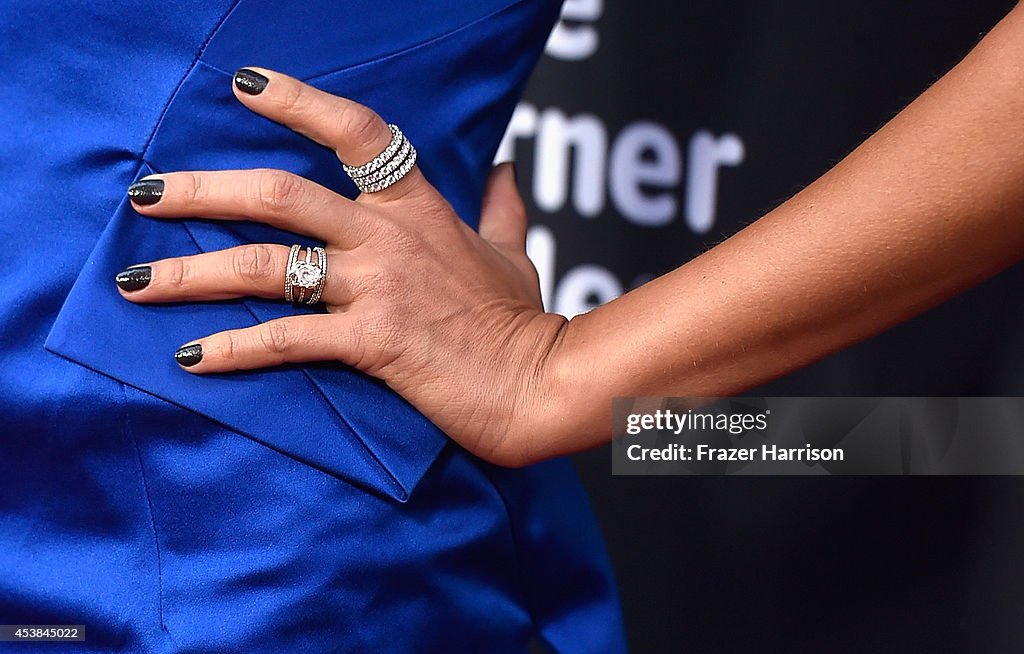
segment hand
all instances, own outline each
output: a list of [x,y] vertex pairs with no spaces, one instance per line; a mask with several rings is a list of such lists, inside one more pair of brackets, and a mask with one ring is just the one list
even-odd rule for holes
[[[322,297],[326,314],[298,315],[199,338],[180,360],[192,374],[218,373],[313,361],[337,360],[384,380],[456,441],[479,456],[503,465],[521,465],[537,458],[529,444],[552,396],[544,381],[566,324],[564,318],[543,312],[536,272],[525,253],[526,217],[510,164],[494,170],[485,193],[479,235],[466,226],[417,168],[392,187],[351,201],[305,178],[275,169],[168,173],[145,178],[164,182],[162,194],[131,198],[137,212],[155,218],[194,217],[259,221],[325,242],[329,266]],[[248,296],[282,299],[289,248],[274,244],[250,244],[226,250],[151,262],[150,282],[134,291],[120,290],[126,300],[143,303],[219,300]],[[236,98],[249,108],[335,150],[342,161],[358,165],[370,160],[388,145],[392,134],[383,120],[365,106],[323,92],[282,74],[252,68],[270,80],[255,96],[234,87]]]

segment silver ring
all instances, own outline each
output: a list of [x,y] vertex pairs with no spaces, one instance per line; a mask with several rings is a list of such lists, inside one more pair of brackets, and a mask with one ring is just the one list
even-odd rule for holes
[[[315,304],[320,301],[327,272],[328,261],[325,249],[321,247],[303,247],[296,243],[291,248],[286,269],[284,293],[285,300],[297,304]],[[304,258],[300,260],[299,255],[304,251]],[[316,260],[312,257],[316,253]]]
[[342,165],[361,193],[373,193],[382,191],[396,183],[411,171],[417,161],[417,152],[410,142],[396,125],[389,124],[393,139],[383,151],[367,163],[358,166]]

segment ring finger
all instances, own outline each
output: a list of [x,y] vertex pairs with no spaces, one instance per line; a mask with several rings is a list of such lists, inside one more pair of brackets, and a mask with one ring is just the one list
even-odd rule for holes
[[[245,297],[258,297],[272,299],[284,299],[284,286],[290,251],[287,246],[272,244],[253,244],[190,256],[170,258],[127,268],[116,276],[116,283],[123,297],[136,303],[157,303],[224,300]],[[352,294],[348,283],[340,273],[344,268],[339,261],[343,255],[336,252],[328,252],[327,278],[323,282],[322,301],[330,305],[339,305],[351,302]]]

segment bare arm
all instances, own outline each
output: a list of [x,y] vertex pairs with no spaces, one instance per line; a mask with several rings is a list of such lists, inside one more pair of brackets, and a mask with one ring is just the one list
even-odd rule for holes
[[823,177],[789,201],[723,243],[676,270],[571,322],[558,349],[560,389],[552,399],[552,415],[565,417],[554,430],[559,440],[533,445],[556,452],[599,443],[610,438],[610,397],[645,395],[713,396],[734,394],[780,376],[914,316],[1006,268],[1024,256],[1024,11],[1017,7],[960,64]]

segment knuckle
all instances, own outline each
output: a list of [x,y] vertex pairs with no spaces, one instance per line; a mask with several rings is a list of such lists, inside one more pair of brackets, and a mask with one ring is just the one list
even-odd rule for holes
[[295,83],[289,85],[281,97],[280,103],[283,110],[287,112],[293,111],[300,107],[303,103],[305,98],[305,86],[301,83]]
[[387,272],[383,272],[378,278],[376,285],[378,294],[388,299],[389,303],[394,303],[396,294],[400,291],[401,287],[400,283],[396,274]]
[[378,358],[375,353],[375,347],[368,335],[374,335],[373,328],[373,321],[365,317],[353,324],[351,333],[347,335],[347,343],[344,352],[343,360],[350,365],[364,371],[372,371]]
[[376,150],[384,140],[387,129],[382,119],[370,109],[362,106],[354,106],[342,111],[339,115],[341,133],[351,146],[366,150]]
[[423,244],[418,234],[405,225],[393,220],[383,219],[378,221],[376,227],[377,235],[385,250],[401,256],[411,256],[419,252]]
[[237,332],[233,331],[228,331],[223,334],[220,345],[220,356],[227,361],[234,361],[237,353],[243,351],[241,350]]
[[346,266],[344,277],[345,277],[345,283],[352,293],[353,297],[362,297],[370,295],[373,291],[373,286],[372,281],[377,269],[376,265],[369,265],[365,263],[353,262],[349,262]]
[[398,311],[383,311],[376,322],[376,330],[374,334],[374,351],[381,365],[389,365],[407,356],[410,350],[408,334],[408,326]]
[[385,298],[389,301],[393,301],[397,295],[402,289],[402,274],[395,266],[382,266],[372,273],[366,281],[374,295]]
[[372,208],[363,203],[355,202],[348,205],[350,213],[348,221],[347,220],[349,232],[358,246],[364,245],[376,234],[374,226],[379,219],[379,214]]
[[286,353],[292,342],[292,337],[291,330],[287,322],[280,320],[276,320],[266,323],[259,331],[259,336],[260,342],[265,351],[270,354],[279,355]]
[[376,340],[385,350],[397,341],[397,336],[400,330],[397,321],[395,313],[389,310],[385,307],[380,307],[371,320],[372,331]]
[[186,199],[188,202],[197,203],[202,201],[207,197],[208,191],[207,183],[203,175],[195,173],[188,173],[187,178],[188,182],[186,190]]
[[393,240],[392,250],[397,257],[409,261],[416,261],[428,254],[429,247],[422,234],[414,231],[404,230]]
[[233,259],[234,271],[237,277],[246,282],[258,284],[277,278],[277,267],[273,251],[269,245],[263,244],[253,244],[240,247]]
[[[378,355],[382,355],[393,352],[401,341],[400,335],[402,328],[396,312],[392,310],[387,303],[379,303],[372,316],[366,317],[364,325],[364,332],[372,337],[372,348]],[[368,348],[370,344],[364,343]]]
[[284,212],[291,211],[301,205],[305,198],[306,188],[304,183],[298,176],[279,170],[266,170],[260,174],[257,188],[258,200],[265,211],[272,212]]
[[187,258],[176,258],[168,261],[168,266],[165,277],[165,281],[166,285],[173,289],[183,289],[188,286],[191,276],[191,265]]

